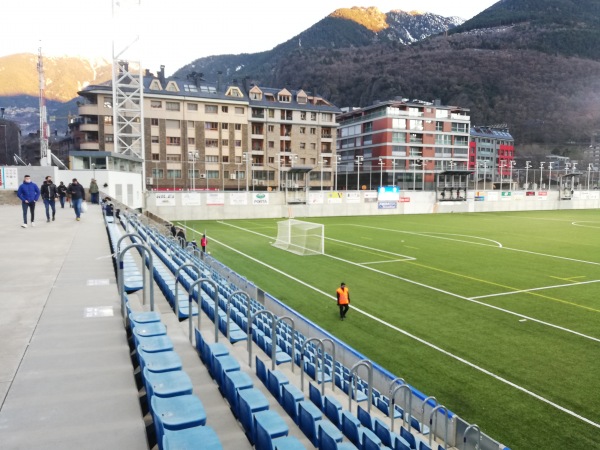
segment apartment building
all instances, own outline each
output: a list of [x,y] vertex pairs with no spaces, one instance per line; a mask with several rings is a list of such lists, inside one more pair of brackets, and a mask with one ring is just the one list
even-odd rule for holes
[[412,189],[417,190],[434,189],[436,175],[449,170],[466,172],[468,168],[470,118],[468,109],[442,105],[439,101],[431,102],[403,99],[397,99],[377,103],[368,107],[351,109],[338,116],[339,127],[337,143],[339,158],[338,185],[350,189],[375,189],[380,185],[396,185],[405,190]]
[[[196,76],[186,80],[164,77],[164,68],[155,76],[148,72],[144,78],[144,142],[146,185],[148,189],[165,190],[197,189],[226,190],[254,189],[269,190],[287,185],[307,187],[321,183],[320,174],[331,183],[331,162],[335,153],[335,114],[340,111],[324,99],[298,91],[252,86],[249,91],[237,83],[208,82]],[[95,168],[108,167],[132,171],[141,170],[141,161],[114,153],[114,139],[111,83],[101,85],[90,86],[79,93],[86,101],[79,106],[80,128],[84,135],[79,144],[79,151],[74,153],[81,166],[95,164]],[[314,182],[311,172],[318,173],[320,177]]]
[[470,131],[471,140],[469,146],[469,169],[473,171],[477,180],[486,181],[493,183],[509,180],[512,176],[515,165],[515,158],[514,139],[506,127],[482,126],[473,126]]

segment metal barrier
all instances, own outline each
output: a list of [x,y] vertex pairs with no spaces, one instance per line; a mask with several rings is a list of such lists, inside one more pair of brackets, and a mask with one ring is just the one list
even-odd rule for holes
[[[429,418],[430,433],[429,434],[429,446],[432,447],[432,439],[434,432],[437,428],[437,415],[436,413],[440,410],[444,410],[445,425],[444,444],[444,450],[448,448],[449,416],[449,410],[444,406],[439,404],[434,407],[430,413]],[[437,433],[435,437],[439,437]],[[435,422],[433,421],[435,417]]]
[[[149,262],[149,268],[151,275],[153,272],[153,256],[149,247],[144,244],[138,243],[133,243],[128,245],[122,250],[118,250],[117,260],[118,274],[117,280],[121,302],[121,313],[126,323],[126,299],[124,283],[124,275],[123,258],[127,251],[133,248],[142,249],[148,254]],[[153,279],[149,277],[149,284],[150,310],[154,312],[154,300]],[[143,303],[145,306],[146,290],[146,267],[143,263],[142,279],[143,283]],[[119,245],[122,239],[129,235],[124,235],[119,241],[116,248],[119,249]]]
[[[215,302],[215,306],[218,307],[218,287],[216,283],[212,280],[208,278],[199,278],[191,283],[188,290],[188,310],[192,312],[193,302],[193,296],[194,288],[199,285],[204,282],[211,284],[216,294],[217,299]],[[200,333],[201,315],[201,305],[202,301],[201,296],[202,289],[200,285],[198,291],[198,311],[197,328]],[[192,318],[189,318],[189,339],[191,344],[194,345],[193,338],[193,322]],[[218,320],[218,315],[215,309],[215,327],[217,327],[216,320]],[[218,327],[217,330],[218,333]]]
[[357,362],[351,367],[350,372],[350,385],[348,393],[348,397],[349,401],[348,411],[352,412],[351,407],[352,401],[352,397],[357,395],[357,386],[358,382],[356,380],[356,384],[353,383],[358,376],[358,368],[362,366],[367,369],[368,390],[367,409],[370,414],[371,409],[372,401],[373,366],[372,362],[366,359],[364,359]]
[[477,441],[475,445],[474,450],[480,450],[481,434],[481,432],[479,426],[475,424],[470,424],[465,430],[463,434],[463,450],[466,450],[467,438],[467,436],[471,430],[476,430],[477,432]]
[[[392,409],[391,418],[391,431],[394,431],[395,419],[395,414],[394,414],[396,402],[396,396],[397,392],[401,390],[408,391],[409,395],[408,405],[409,417],[409,423],[410,425],[410,420],[412,408],[412,391],[409,385],[404,383],[394,387],[391,391],[391,411]],[[407,414],[403,414],[403,423],[405,424]],[[404,394],[404,405],[406,408],[406,391]]]

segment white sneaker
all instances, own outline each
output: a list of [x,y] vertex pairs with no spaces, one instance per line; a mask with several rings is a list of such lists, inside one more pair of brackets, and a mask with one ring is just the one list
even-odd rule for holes
[[32,227],[35,227],[35,223],[33,221],[31,224]]
[[27,228],[27,224],[22,224],[21,227],[23,228]]

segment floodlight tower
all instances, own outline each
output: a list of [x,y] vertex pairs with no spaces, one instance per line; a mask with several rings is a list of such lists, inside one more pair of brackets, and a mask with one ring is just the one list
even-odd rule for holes
[[141,15],[141,0],[113,0],[112,5],[113,38],[112,49],[113,128],[115,153],[140,159],[142,170],[142,192],[146,191],[143,101],[143,72],[141,61],[140,37],[138,29]]
[[43,65],[43,60],[41,47],[38,48],[38,61],[37,66],[39,82],[39,127],[40,149],[40,166],[51,166],[52,162],[50,149],[49,146],[49,126],[47,120],[47,113],[45,101],[45,79]]

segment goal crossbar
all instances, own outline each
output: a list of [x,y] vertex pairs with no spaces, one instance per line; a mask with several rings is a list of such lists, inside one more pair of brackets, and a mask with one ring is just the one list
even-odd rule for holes
[[324,225],[292,219],[278,222],[278,231],[277,238],[273,246],[302,256],[324,254]]

